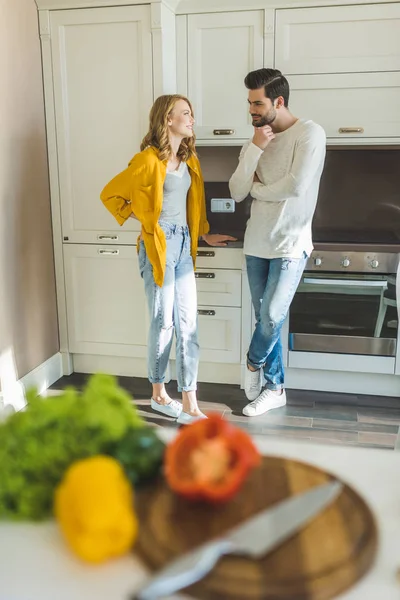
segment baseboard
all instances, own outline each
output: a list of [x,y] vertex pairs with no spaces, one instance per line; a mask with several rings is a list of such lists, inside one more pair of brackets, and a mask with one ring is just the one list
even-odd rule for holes
[[400,397],[400,377],[395,375],[368,373],[357,373],[334,371],[311,370],[307,369],[287,368],[285,372],[286,389],[299,389],[364,395],[379,396]]
[[[289,367],[285,369],[285,385],[286,389],[293,389],[350,394],[354,394],[400,398],[400,376],[395,375],[368,373],[337,371],[327,371],[307,369],[293,368]],[[245,366],[246,365],[242,364],[241,388],[244,389]]]
[[31,387],[36,387],[40,394],[42,394],[54,383],[63,376],[63,369],[62,356],[60,352],[58,352],[22,378],[19,380],[25,391]]
[[[147,360],[144,358],[135,358],[82,354],[74,354],[73,358],[74,372],[81,373],[93,373],[100,372],[112,374],[118,376],[143,377],[147,377],[148,373],[147,366]],[[199,382],[229,383],[239,385],[240,381],[240,366],[236,365],[220,363],[212,363],[200,362],[198,377]],[[170,360],[169,363],[170,368],[167,372],[167,382],[171,379],[176,379],[176,365],[175,360]]]
[[88,374],[101,372],[111,374],[116,376],[141,377],[147,377],[147,362],[145,358],[139,358],[81,354],[72,354],[74,372]]
[[61,353],[57,353],[44,362],[20,379],[16,381],[11,381],[7,382],[7,388],[3,390],[3,398],[0,393],[0,412],[6,414],[23,409],[26,404],[26,399],[25,397],[27,389],[35,387],[41,395],[54,383],[63,376],[62,358]]

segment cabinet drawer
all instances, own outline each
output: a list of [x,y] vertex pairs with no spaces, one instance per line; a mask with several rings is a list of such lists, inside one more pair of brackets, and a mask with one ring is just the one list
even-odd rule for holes
[[[240,364],[241,349],[241,308],[223,307],[208,305],[206,306],[198,306],[198,336],[200,348],[200,362],[210,362]],[[176,340],[174,339],[171,351],[170,358],[176,360]]]
[[241,307],[241,276],[242,274],[240,270],[210,269],[197,269],[195,273],[197,288],[197,295],[198,305],[210,305],[230,307]]
[[207,269],[241,269],[243,261],[243,250],[240,248],[215,248],[209,246],[205,247],[200,247],[197,252],[196,267],[198,269],[202,268]]
[[200,361],[207,362],[240,363],[241,317],[241,308],[209,306],[198,306],[198,326],[200,350]]
[[277,10],[276,17],[275,52],[275,65],[286,75],[294,74],[368,72],[396,71],[400,69],[400,2],[384,4]]
[[[355,140],[358,144],[364,138],[400,138],[400,72],[396,73],[368,73],[333,75],[288,76],[291,89],[291,100],[290,105],[293,113],[313,120],[322,126],[325,130],[328,138],[338,140]],[[384,97],[384,107],[380,106]]]

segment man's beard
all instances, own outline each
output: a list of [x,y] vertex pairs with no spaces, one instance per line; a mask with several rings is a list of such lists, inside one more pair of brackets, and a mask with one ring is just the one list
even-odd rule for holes
[[276,116],[276,111],[273,107],[266,115],[252,122],[253,126],[258,128],[263,127],[267,125],[270,125],[275,120]]

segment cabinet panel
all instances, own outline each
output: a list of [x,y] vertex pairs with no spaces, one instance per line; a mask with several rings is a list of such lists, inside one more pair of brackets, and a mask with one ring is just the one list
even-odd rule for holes
[[205,306],[210,305],[232,307],[241,307],[241,271],[216,269],[197,269],[196,273],[197,299],[199,305]]
[[291,89],[290,107],[293,113],[313,120],[321,125],[325,129],[328,139],[335,141],[362,143],[363,139],[383,138],[387,139],[400,137],[400,72],[398,73],[370,73],[330,75],[288,76]]
[[110,179],[125,168],[133,155],[137,152],[148,123],[148,112],[152,103],[152,58],[150,6],[137,6],[58,11],[51,13],[51,36],[60,193],[63,237],[72,242],[98,242],[98,235],[117,234],[118,238],[105,243],[135,243],[140,224],[131,218],[122,229],[99,200],[100,191]]
[[275,58],[276,67],[286,74],[382,72],[400,70],[400,3],[366,5],[292,9],[277,10],[276,17]]
[[196,124],[196,134],[199,139],[246,139],[251,136],[252,131],[251,120],[248,113],[247,92],[243,82],[248,72],[263,66],[263,47],[264,12],[259,11],[188,15],[188,75],[188,94],[194,105]]
[[199,315],[198,318],[200,353],[200,361],[205,362],[240,363],[241,308],[237,308],[208,306],[199,306],[198,311]]
[[96,354],[131,357],[147,357],[147,340],[149,321],[143,283],[139,271],[136,247],[101,246],[72,244],[64,246],[64,256],[69,348],[70,353]]
[[244,260],[243,249],[241,248],[221,248],[206,246],[202,246],[198,248],[196,262],[196,267],[199,269],[241,269]]

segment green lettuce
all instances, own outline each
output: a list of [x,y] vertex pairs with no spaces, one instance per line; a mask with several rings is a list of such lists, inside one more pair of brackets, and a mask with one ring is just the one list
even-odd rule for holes
[[[140,473],[133,475],[136,460],[140,468],[147,464],[153,469],[160,461],[160,444],[148,431],[142,419],[138,414],[129,394],[118,386],[115,378],[108,375],[96,374],[91,377],[82,392],[70,387],[60,395],[46,398],[38,397],[35,390],[30,390],[27,395],[28,404],[25,410],[14,414],[0,425],[0,518],[40,520],[51,516],[54,490],[69,465],[76,460],[102,453],[113,454],[120,452],[132,480],[140,478]],[[143,448],[137,430],[141,427],[147,444],[153,437],[155,448],[152,459],[147,460],[141,455],[127,455],[126,448]],[[124,440],[121,452],[118,444],[120,440]],[[135,439],[133,445],[128,439]]]

